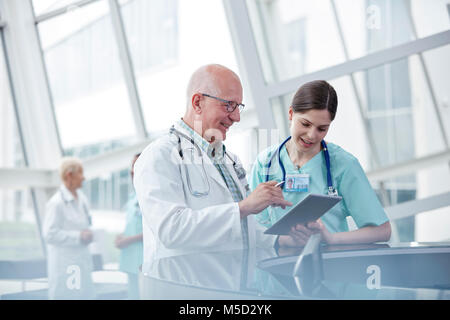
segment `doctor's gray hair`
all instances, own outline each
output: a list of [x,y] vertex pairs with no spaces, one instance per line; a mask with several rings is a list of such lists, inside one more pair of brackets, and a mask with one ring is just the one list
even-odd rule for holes
[[73,173],[83,167],[82,164],[81,160],[75,157],[63,157],[61,161],[59,169],[60,179],[64,180],[67,173],[71,172]]
[[305,112],[312,109],[316,109],[321,110],[325,109],[329,111],[332,120],[334,120],[337,110],[338,101],[336,92],[332,86],[327,82],[323,80],[316,80],[304,84],[297,90],[292,101],[291,106],[294,112]]

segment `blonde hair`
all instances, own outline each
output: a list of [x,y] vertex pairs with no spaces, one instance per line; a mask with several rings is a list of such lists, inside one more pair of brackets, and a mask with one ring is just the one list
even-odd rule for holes
[[64,157],[61,161],[59,171],[60,177],[64,182],[65,178],[65,177],[68,172],[75,172],[79,169],[83,167],[82,164],[81,160],[75,157]]

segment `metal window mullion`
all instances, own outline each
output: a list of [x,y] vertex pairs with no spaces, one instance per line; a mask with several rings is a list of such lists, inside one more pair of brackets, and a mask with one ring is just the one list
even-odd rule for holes
[[[30,167],[28,154],[25,147],[25,143],[22,125],[20,119],[18,107],[16,94],[12,78],[12,73],[9,60],[8,53],[6,47],[6,43],[3,32],[3,29],[0,29],[1,44],[3,52],[8,80],[12,103],[16,120],[16,123],[20,141],[24,163],[26,167]],[[36,193],[34,188],[30,188],[30,191],[34,210],[34,214],[36,221],[41,247],[43,251],[44,256],[47,256],[47,252],[42,229],[42,223],[40,218],[38,201],[37,198]]]
[[[80,8],[87,5],[97,1],[100,1],[98,0],[81,0],[65,6],[37,16],[35,16],[35,23],[39,23],[56,17],[64,14],[71,10],[73,8]],[[34,9],[33,7],[33,11],[34,13]]]
[[[54,125],[55,132],[54,133],[57,140],[60,153],[60,157],[64,155],[64,150],[61,137],[58,123],[56,115],[56,111],[54,101],[52,90],[50,84],[46,62],[44,56],[44,52],[40,35],[37,24],[35,21],[34,28],[39,47],[40,59],[44,68],[45,85],[49,96],[50,97],[49,101],[51,110],[51,114]],[[36,17],[32,9],[34,19],[36,22]]]
[[[373,160],[377,168],[380,164],[380,159],[376,147],[374,138],[371,130],[371,126],[368,120],[366,112],[363,105],[360,93],[357,87],[355,77],[353,72],[349,74],[353,91],[356,99],[360,117],[363,124],[363,128],[367,142],[368,147],[372,156],[373,156],[372,161]],[[344,36],[334,0],[330,0],[331,5],[333,13],[337,27],[340,40],[343,48],[345,58],[346,62],[350,60],[345,39]]]
[[444,31],[431,36],[426,37],[390,48],[386,49],[361,57],[317,71],[275,83],[266,85],[265,94],[270,98],[289,93],[297,89],[298,83],[308,82],[317,79],[329,80],[353,73],[366,70],[372,68],[394,61],[428,50],[450,44],[450,31]]
[[260,61],[258,52],[249,17],[247,5],[245,1],[237,0],[223,0],[224,7],[234,45],[239,67],[244,73],[245,80],[249,87],[253,102],[258,111],[257,116],[260,127],[268,129],[275,129],[276,127],[270,102],[270,97],[267,95],[266,84],[264,80],[264,75]]
[[144,119],[139,95],[137,87],[135,74],[131,56],[128,45],[124,26],[120,10],[120,7],[116,0],[109,0],[110,12],[115,36],[119,52],[120,61],[127,89],[137,134],[140,139],[143,140],[147,138],[147,132]]
[[[449,142],[447,138],[447,134],[444,125],[442,121],[442,113],[440,112],[436,96],[426,64],[422,52],[419,52],[418,55],[421,67],[425,77],[426,82],[432,101],[433,108],[438,122],[439,127],[443,140],[445,147],[449,149]],[[411,11],[411,6],[408,6],[408,13],[407,13],[409,20],[414,39],[418,39],[417,31]]]

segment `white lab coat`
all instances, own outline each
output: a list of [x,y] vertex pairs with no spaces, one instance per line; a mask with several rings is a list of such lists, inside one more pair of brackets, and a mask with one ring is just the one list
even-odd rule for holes
[[[206,153],[202,152],[202,157],[210,187],[208,195],[199,197],[193,196],[188,186],[186,172],[179,154],[176,135],[168,133],[146,147],[136,162],[134,168],[134,184],[138,200],[143,216],[144,263],[149,263],[154,259],[202,251],[243,249],[240,213],[238,203],[234,202],[223,178]],[[189,171],[191,183],[195,191],[206,190],[202,177],[202,168],[201,161],[191,143],[185,139],[181,138],[181,145]],[[262,227],[255,221],[254,216],[247,216],[248,224],[249,246],[273,247],[275,242],[275,236],[264,235]],[[242,194],[246,195],[245,186],[247,181],[239,181],[230,159],[225,157],[227,167]],[[175,128],[184,134],[189,135],[182,127],[176,124]],[[240,165],[237,157],[229,153],[232,158]],[[194,154],[194,160],[190,160],[191,154]]]
[[[187,298],[192,299],[205,299],[211,298],[211,290],[219,290],[227,292],[232,291],[231,295],[238,293],[236,292],[248,293],[249,288],[253,288],[257,285],[262,288],[265,283],[255,283],[255,280],[259,280],[258,276],[257,263],[262,260],[272,258],[277,256],[275,250],[271,249],[255,249],[243,251],[239,250],[216,252],[205,252],[171,257],[159,259],[148,265],[144,264],[142,267],[142,273],[143,277],[141,278],[143,299],[183,299]],[[165,281],[175,284],[175,288],[172,286],[163,286],[159,280]],[[213,292],[215,298],[217,298],[217,292]],[[229,297],[229,293],[225,293],[225,297]],[[198,287],[206,290],[197,290]]]
[[80,238],[80,231],[89,228],[88,211],[88,203],[87,199],[81,191],[77,190],[78,200],[76,201],[68,189],[63,184],[47,203],[44,223],[43,228],[44,238],[47,245],[47,265],[49,288],[49,299],[90,299],[95,298],[95,293],[91,277],[91,273],[93,269],[93,261],[87,245],[81,243]]

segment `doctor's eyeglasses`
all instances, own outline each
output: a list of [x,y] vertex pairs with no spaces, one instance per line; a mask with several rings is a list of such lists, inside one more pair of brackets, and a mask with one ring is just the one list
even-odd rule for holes
[[202,96],[204,96],[215,99],[222,102],[226,104],[226,108],[227,112],[232,113],[238,106],[240,114],[243,110],[245,106],[244,104],[231,101],[220,98],[207,94],[202,93],[201,92]]

